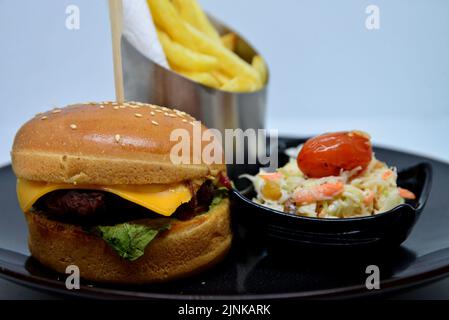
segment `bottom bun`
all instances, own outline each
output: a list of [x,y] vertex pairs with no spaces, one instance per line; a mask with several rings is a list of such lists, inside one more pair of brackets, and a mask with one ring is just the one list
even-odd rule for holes
[[164,232],[151,242],[145,250],[145,254],[136,261],[131,262],[119,257],[113,249],[100,237],[86,233],[81,227],[51,220],[40,214],[29,212],[25,214],[29,229],[29,248],[33,257],[45,265],[61,273],[65,273],[67,265],[75,265],[79,267],[81,278],[94,281],[103,282],[131,284],[141,284],[165,281],[191,275],[212,266],[223,258],[230,248],[232,237],[230,223],[229,200],[225,199],[206,214],[199,215],[189,221],[175,221],[169,231]]

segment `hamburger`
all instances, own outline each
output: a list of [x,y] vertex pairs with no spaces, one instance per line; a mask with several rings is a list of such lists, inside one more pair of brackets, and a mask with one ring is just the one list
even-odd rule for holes
[[12,164],[17,180],[17,193],[20,206],[25,215],[29,230],[29,248],[32,256],[44,265],[63,274],[69,265],[79,266],[81,277],[93,281],[115,283],[140,284],[165,281],[194,274],[215,264],[225,256],[231,245],[230,211],[227,193],[230,183],[226,175],[226,166],[221,163],[207,163],[195,158],[195,153],[190,153],[190,162],[177,164],[170,160],[170,152],[177,141],[170,141],[171,132],[176,129],[185,129],[193,140],[195,125],[203,132],[207,129],[187,113],[163,107],[135,102],[124,103],[105,102],[73,105],[39,114],[22,126],[16,135],[12,151]]

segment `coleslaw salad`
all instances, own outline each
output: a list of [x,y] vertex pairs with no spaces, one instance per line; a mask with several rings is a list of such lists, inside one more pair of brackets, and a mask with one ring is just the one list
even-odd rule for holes
[[249,179],[253,183],[256,193],[255,202],[273,209],[302,216],[320,218],[350,218],[374,215],[390,210],[406,201],[404,199],[415,199],[414,193],[397,186],[397,171],[395,167],[390,167],[385,163],[376,159],[374,153],[370,162],[366,168],[357,167],[349,171],[341,171],[339,175],[319,178],[309,178],[301,171],[297,164],[296,158],[302,146],[289,149],[285,151],[290,159],[288,163],[274,172],[267,172],[262,170],[255,176],[245,174],[240,177]]

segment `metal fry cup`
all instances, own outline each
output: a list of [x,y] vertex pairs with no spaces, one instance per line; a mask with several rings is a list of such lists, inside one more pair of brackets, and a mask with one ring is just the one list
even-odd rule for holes
[[[241,93],[228,92],[204,86],[170,70],[164,68],[145,57],[123,37],[122,42],[122,52],[125,95],[126,99],[150,103],[179,109],[188,113],[200,120],[208,127],[219,129],[223,134],[225,129],[265,129],[265,122],[267,95],[267,84],[257,92]],[[236,53],[246,61],[251,63],[252,59],[257,53],[241,36],[234,32],[237,36]],[[233,31],[214,18],[209,18],[221,35]]]

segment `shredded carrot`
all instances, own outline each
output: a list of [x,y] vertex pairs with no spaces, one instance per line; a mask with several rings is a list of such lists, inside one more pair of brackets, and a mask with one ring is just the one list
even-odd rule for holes
[[399,193],[402,198],[407,199],[413,200],[417,198],[416,197],[414,193],[406,189],[402,188],[399,187]]
[[374,198],[374,194],[375,195],[373,191],[371,190],[369,190],[369,194],[365,197],[364,198],[363,203],[364,201],[364,204],[368,206],[369,205],[373,202]]
[[393,175],[393,172],[391,170],[387,170],[383,173],[382,178],[383,180],[387,180],[389,178]]
[[308,204],[313,203],[317,201],[326,200],[330,199],[344,191],[344,184],[341,182],[332,183],[328,182],[330,183],[325,183],[314,187],[309,190],[298,190],[295,194],[295,202],[299,204]]

